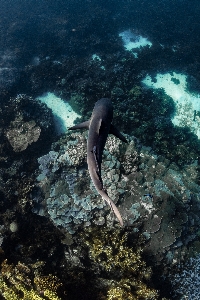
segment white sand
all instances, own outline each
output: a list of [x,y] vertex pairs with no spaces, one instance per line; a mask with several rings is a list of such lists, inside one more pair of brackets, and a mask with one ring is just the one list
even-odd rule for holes
[[55,94],[48,92],[38,97],[37,99],[44,103],[52,110],[54,117],[55,124],[58,135],[59,134],[65,133],[69,127],[73,126],[76,118],[80,117],[81,116],[74,112],[72,108],[67,102],[60,98],[55,95]]
[[[159,88],[163,88],[166,94],[170,96],[174,100],[176,107],[176,112],[172,119],[173,124],[182,127],[188,126],[194,134],[195,133],[200,139],[200,117],[197,115],[194,122],[194,110],[200,111],[200,95],[195,95],[190,93],[186,90],[187,76],[182,74],[178,74],[173,71],[173,75],[168,73],[164,74],[157,74],[156,78],[157,82],[155,84],[152,80],[150,76],[146,76],[146,77],[142,82],[148,86],[156,89]],[[180,83],[176,84],[170,79],[178,79]]]
[[[124,44],[125,49],[129,51],[132,51],[130,50],[135,49],[149,45],[151,48],[152,44],[148,39],[143,37],[140,35],[135,35],[130,29],[119,33],[119,35],[122,39]],[[136,52],[135,54],[137,54]]]

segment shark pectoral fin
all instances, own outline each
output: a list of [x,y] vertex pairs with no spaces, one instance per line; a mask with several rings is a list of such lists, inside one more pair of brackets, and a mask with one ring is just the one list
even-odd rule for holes
[[72,127],[68,128],[68,130],[81,129],[86,128],[84,129],[89,129],[90,121],[90,120],[83,122],[76,125]]
[[111,124],[110,128],[110,132],[109,133],[114,135],[121,140],[126,143],[128,143],[128,141],[126,139],[115,126]]

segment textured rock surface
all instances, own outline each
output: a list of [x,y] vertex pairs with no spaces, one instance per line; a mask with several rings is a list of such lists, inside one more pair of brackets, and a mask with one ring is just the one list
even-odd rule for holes
[[171,278],[172,283],[174,292],[178,298],[179,299],[183,300],[184,299],[198,300],[199,298],[200,286],[200,257],[198,254],[196,257],[192,258],[181,266],[179,266],[179,268],[176,273],[176,274],[172,275]]
[[38,140],[40,135],[41,130],[39,126],[36,126],[36,125],[35,121],[23,122],[22,118],[19,117],[19,118],[12,122],[11,123],[10,127],[6,133],[6,137],[7,137],[12,147],[15,152],[20,152],[24,150],[30,145]]
[[[6,102],[2,101],[0,103],[0,201],[1,212],[3,212],[9,209],[15,210],[15,205],[18,203],[22,210],[25,208],[26,204],[30,202],[30,198],[27,199],[27,196],[30,192],[32,186],[31,182],[33,181],[34,173],[37,163],[37,157],[43,153],[48,152],[54,136],[54,128],[53,117],[50,110],[43,104],[29,96],[20,94],[15,97],[11,98]],[[12,210],[11,215],[14,214]]]
[[[0,152],[4,157],[5,153],[8,155],[8,150],[12,149],[17,152],[34,149],[34,150],[38,149],[41,153],[41,149],[45,146],[44,143],[48,143],[52,141],[53,136],[54,132],[53,117],[50,110],[43,104],[36,100],[24,94],[20,94],[15,97],[9,99],[8,103],[2,103],[0,106],[0,134],[2,138],[0,142]],[[41,145],[39,141],[43,141]],[[7,141],[8,147],[5,142],[5,141]]]

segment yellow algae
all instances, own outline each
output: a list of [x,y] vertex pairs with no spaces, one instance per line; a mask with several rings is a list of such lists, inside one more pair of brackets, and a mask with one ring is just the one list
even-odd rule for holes
[[61,284],[56,276],[51,275],[45,276],[34,276],[34,285],[32,285],[31,276],[31,271],[30,267],[20,262],[15,266],[12,264],[8,264],[6,259],[1,265],[0,286],[0,292],[2,296],[3,296],[5,300],[44,300],[42,299],[51,300],[62,300],[57,296],[56,291]]
[[96,267],[101,270],[105,276],[110,279],[112,283],[107,285],[107,300],[131,300],[149,299],[157,300],[159,295],[157,291],[148,285],[151,278],[152,272],[151,268],[146,266],[145,262],[141,256],[142,250],[133,246],[128,244],[128,233],[120,230],[122,229],[115,229],[101,228],[89,228],[82,233],[82,240],[88,247],[90,259],[95,263]]

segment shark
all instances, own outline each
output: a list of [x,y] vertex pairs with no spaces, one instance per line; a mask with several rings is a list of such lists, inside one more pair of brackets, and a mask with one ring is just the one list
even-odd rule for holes
[[92,180],[97,191],[102,197],[109,205],[112,210],[117,218],[121,226],[123,226],[123,222],[122,217],[118,209],[112,199],[108,195],[106,190],[103,185],[103,181],[101,175],[101,167],[103,151],[105,146],[108,135],[112,134],[124,142],[127,143],[126,139],[116,127],[112,124],[113,116],[113,106],[111,100],[108,98],[102,98],[96,102],[90,120],[81,123],[69,128],[69,130],[82,129],[88,129],[87,150],[87,161],[89,173]]

